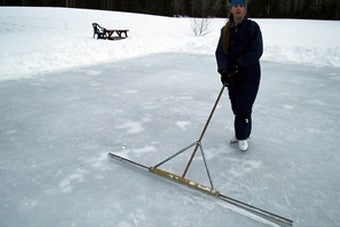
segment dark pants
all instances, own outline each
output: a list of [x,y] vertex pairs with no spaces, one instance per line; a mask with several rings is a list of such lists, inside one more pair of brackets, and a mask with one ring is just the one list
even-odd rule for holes
[[232,110],[235,116],[234,123],[235,133],[236,139],[241,140],[245,140],[250,136],[252,127],[252,121],[251,117],[252,111],[252,107],[256,97],[258,91],[260,79],[250,80],[241,76],[237,75],[231,81],[228,87],[229,96],[231,103]]

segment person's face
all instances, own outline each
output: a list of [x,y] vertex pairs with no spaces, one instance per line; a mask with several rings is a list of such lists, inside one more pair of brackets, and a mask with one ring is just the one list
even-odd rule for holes
[[246,14],[246,9],[244,5],[240,4],[238,4],[234,5],[231,9],[231,13],[233,14],[234,19],[240,20],[244,18]]

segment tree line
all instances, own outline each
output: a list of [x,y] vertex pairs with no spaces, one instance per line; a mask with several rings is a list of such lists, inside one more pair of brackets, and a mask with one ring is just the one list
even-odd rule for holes
[[[210,17],[226,17],[228,13],[228,0],[0,0],[0,6],[41,6],[64,7],[85,8],[90,9],[113,10],[131,12],[135,12],[151,14],[169,16],[180,16],[199,17],[203,18]],[[248,16],[258,18],[290,18],[313,19],[331,19],[340,20],[340,0],[248,0]]]

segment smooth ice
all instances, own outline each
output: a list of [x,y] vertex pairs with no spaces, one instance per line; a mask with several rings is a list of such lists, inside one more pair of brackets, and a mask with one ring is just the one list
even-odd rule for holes
[[[1,226],[262,226],[268,224],[209,197],[121,163],[108,157],[107,153],[112,152],[148,166],[154,165],[197,139],[203,127],[221,86],[216,70],[214,56],[170,54],[160,54],[52,74],[44,77],[0,82],[0,180],[0,214]],[[202,143],[215,187],[223,194],[292,219],[295,226],[340,226],[339,211],[340,203],[339,160],[339,127],[340,102],[339,98],[340,74],[337,68],[323,67],[316,68],[308,66],[262,62],[262,79],[259,93],[253,111],[253,131],[250,141],[250,149],[245,153],[239,151],[237,146],[228,144],[228,139],[233,136],[233,120],[226,92],[221,100]],[[192,180],[209,185],[199,152],[186,176]],[[187,151],[162,167],[179,175],[183,170],[191,152]]]

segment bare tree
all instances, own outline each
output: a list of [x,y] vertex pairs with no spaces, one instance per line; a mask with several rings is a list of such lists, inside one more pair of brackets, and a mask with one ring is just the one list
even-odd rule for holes
[[193,32],[195,36],[204,36],[210,32],[209,30],[209,26],[211,21],[207,18],[202,18],[198,19],[196,18],[192,20],[191,27]]

